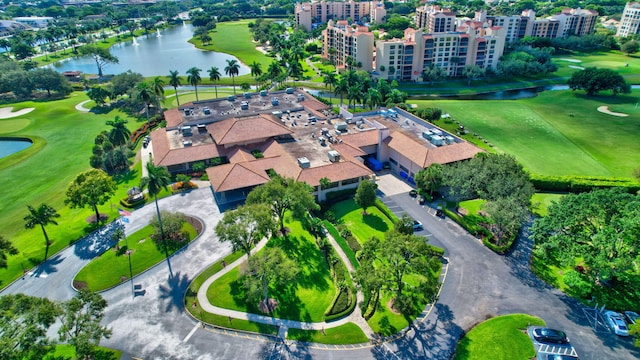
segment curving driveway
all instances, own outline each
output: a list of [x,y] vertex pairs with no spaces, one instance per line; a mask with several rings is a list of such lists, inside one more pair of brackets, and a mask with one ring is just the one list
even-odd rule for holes
[[[306,358],[329,359],[418,359],[447,359],[451,357],[459,337],[475,324],[490,316],[518,312],[525,312],[542,317],[548,325],[566,330],[582,359],[637,359],[640,355],[629,339],[620,339],[611,334],[601,325],[594,331],[581,307],[573,300],[538,280],[529,270],[528,265],[531,243],[520,239],[513,254],[501,257],[484,248],[479,241],[450,221],[435,217],[433,209],[422,207],[405,192],[395,193],[392,180],[386,192],[396,194],[380,196],[397,213],[406,212],[423,223],[426,229],[421,233],[429,238],[432,243],[446,248],[446,254],[451,262],[440,300],[425,321],[410,329],[395,341],[348,350],[313,344],[309,345],[276,341],[269,338],[203,328],[184,313],[183,296],[190,281],[207,266],[230,252],[230,246],[218,242],[212,229],[221,216],[210,188],[197,189],[185,194],[159,200],[161,210],[178,211],[200,218],[205,224],[203,234],[185,249],[171,257],[171,272],[166,261],[134,279],[134,283],[141,286],[144,295],[133,297],[129,282],[102,294],[109,301],[104,323],[113,329],[113,336],[101,344],[123,350],[124,358],[163,359],[283,359]],[[21,292],[64,301],[74,295],[70,285],[74,274],[93,256],[109,245],[107,234],[90,236],[57,254],[31,274],[9,286],[2,294]],[[155,214],[155,206],[151,204],[133,212],[127,234],[145,225]]]

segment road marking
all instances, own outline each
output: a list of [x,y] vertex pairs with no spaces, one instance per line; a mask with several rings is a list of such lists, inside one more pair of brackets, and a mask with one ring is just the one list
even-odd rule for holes
[[184,338],[182,342],[185,343],[189,340],[191,336],[195,333],[198,328],[202,326],[201,323],[197,323],[187,336]]

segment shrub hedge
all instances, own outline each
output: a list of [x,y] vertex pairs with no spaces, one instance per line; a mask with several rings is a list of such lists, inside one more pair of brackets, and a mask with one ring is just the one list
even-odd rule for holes
[[[345,316],[351,313],[355,307],[356,303],[355,294],[348,285],[342,290],[339,291],[334,300],[328,312],[325,313],[324,317],[325,321],[331,321]],[[334,269],[335,273],[335,280],[336,284],[343,282],[345,282],[348,275],[346,267],[342,262],[338,262]]]
[[388,218],[395,224],[399,219],[397,217],[394,213],[390,211],[387,207],[380,199],[376,198],[375,206]]
[[120,204],[124,207],[129,208],[135,208],[137,207],[145,204],[149,196],[145,193],[141,199],[134,201],[130,202],[128,201],[128,197],[126,197],[120,200]]
[[640,183],[631,178],[619,178],[591,176],[553,176],[530,174],[530,180],[536,189],[540,191],[561,192],[572,192],[577,193],[590,191],[594,189],[617,187],[625,188],[627,192],[634,193],[640,191]]

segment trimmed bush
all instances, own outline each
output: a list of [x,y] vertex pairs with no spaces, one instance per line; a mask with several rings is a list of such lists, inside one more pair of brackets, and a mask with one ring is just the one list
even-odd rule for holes
[[620,178],[589,176],[553,176],[530,174],[530,180],[536,189],[540,191],[561,192],[570,192],[577,193],[590,191],[594,189],[617,187],[625,188],[628,193],[635,193],[640,191],[640,183],[631,178]]
[[395,214],[389,210],[385,204],[379,199],[376,199],[375,206],[389,219],[394,223],[395,223],[399,220]]
[[137,207],[145,204],[148,198],[148,194],[144,194],[143,197],[137,200],[130,202],[129,203],[128,197],[126,197],[120,200],[120,204],[124,207],[129,208],[135,208]]

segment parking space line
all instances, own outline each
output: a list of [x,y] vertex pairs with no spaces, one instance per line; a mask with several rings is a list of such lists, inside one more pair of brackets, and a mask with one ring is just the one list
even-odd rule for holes
[[199,327],[203,326],[202,325],[201,323],[197,323],[194,327],[189,333],[182,341],[184,343],[185,343],[189,340]]

